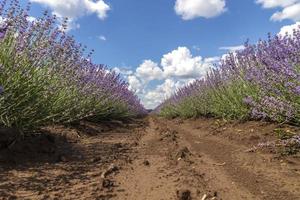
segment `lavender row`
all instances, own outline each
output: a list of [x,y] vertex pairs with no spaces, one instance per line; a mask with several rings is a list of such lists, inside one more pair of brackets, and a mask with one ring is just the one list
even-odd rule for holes
[[270,34],[267,40],[261,40],[256,44],[251,45],[247,42],[245,45],[245,49],[237,52],[231,53],[209,72],[206,77],[178,90],[173,96],[157,108],[158,112],[167,117],[182,117],[207,116],[240,119],[251,119],[290,123],[300,125],[300,27],[291,34],[283,36],[277,35],[272,37]]
[[128,89],[128,84],[118,75],[104,66],[92,63],[91,59],[93,51],[87,53],[87,47],[77,43],[73,37],[65,34],[67,19],[61,26],[57,21],[56,17],[45,12],[41,18],[33,21],[28,20],[29,15],[30,5],[24,9],[20,7],[18,0],[13,0],[8,4],[6,0],[2,0],[0,4],[0,14],[1,18],[0,33],[0,126],[15,127],[22,129],[34,128],[52,123],[67,123],[77,121],[82,119],[95,120],[99,120],[115,118],[127,118],[145,114],[146,111],[135,94]]

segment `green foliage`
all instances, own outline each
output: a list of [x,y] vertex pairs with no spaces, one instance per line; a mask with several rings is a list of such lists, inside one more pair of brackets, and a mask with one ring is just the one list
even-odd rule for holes
[[274,131],[277,137],[282,140],[286,140],[291,138],[295,135],[297,135],[289,130],[285,130],[280,128],[277,129],[274,130]]
[[160,115],[171,118],[175,117],[179,117],[188,118],[202,116],[213,116],[218,118],[235,119],[245,119],[249,117],[250,108],[242,100],[247,96],[257,96],[258,92],[256,86],[241,80],[236,80],[231,83],[226,85],[222,85],[204,89],[198,94],[184,98],[180,103],[176,104],[171,104],[163,107],[160,112]]

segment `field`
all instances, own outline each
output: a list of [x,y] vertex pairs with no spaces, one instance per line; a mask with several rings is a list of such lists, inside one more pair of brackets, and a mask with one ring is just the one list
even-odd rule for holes
[[179,89],[152,112],[148,112],[122,76],[106,66],[93,63],[92,57],[94,50],[88,51],[86,46],[77,42],[67,32],[68,19],[58,26],[58,17],[47,12],[41,17],[33,21],[28,18],[29,7],[23,9],[16,0],[12,0],[10,4],[5,1],[0,1],[0,173],[0,200],[23,199],[93,199],[150,200],[168,199],[189,200],[193,199],[210,200],[237,200],[244,199],[283,200],[300,200],[300,49],[300,29],[284,36],[276,35],[252,44],[246,43],[244,49],[230,53],[211,69],[206,76]]

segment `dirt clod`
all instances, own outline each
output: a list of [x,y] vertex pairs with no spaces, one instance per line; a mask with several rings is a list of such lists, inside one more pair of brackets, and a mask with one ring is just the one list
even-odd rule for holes
[[218,192],[216,191],[214,191],[213,194],[214,197],[217,197],[218,196]]
[[101,157],[94,157],[96,158],[92,158],[91,161],[93,163],[95,163],[101,161]]
[[119,167],[115,166],[117,165],[111,164],[107,170],[102,173],[101,178],[104,178],[109,175],[119,170]]
[[187,157],[188,156],[192,155],[191,154],[190,150],[186,147],[181,148],[178,152],[177,151],[176,157],[179,158],[183,159]]
[[114,182],[109,179],[106,179],[102,180],[102,187],[105,188],[110,188],[114,186]]
[[150,162],[147,160],[146,160],[142,163],[146,166],[150,166]]
[[190,200],[192,199],[191,195],[191,191],[189,190],[177,190],[177,192],[176,192],[178,200]]

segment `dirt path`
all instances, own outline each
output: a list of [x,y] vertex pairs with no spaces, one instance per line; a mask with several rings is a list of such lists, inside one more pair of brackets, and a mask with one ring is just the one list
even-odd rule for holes
[[[136,160],[121,173],[116,177],[121,186],[126,192],[122,195],[117,197],[117,199],[147,199],[151,200],[156,199],[222,199],[236,200],[245,199],[287,200],[300,199],[300,164],[299,159],[284,160],[275,158],[274,154],[250,153],[246,151],[252,146],[243,144],[239,141],[235,141],[219,135],[217,137],[208,127],[202,126],[197,121],[181,123],[159,119],[151,119],[150,125],[146,131],[147,134],[142,138],[137,148],[138,156]],[[274,128],[271,124],[269,128],[270,129]],[[268,129],[261,132],[267,133]],[[207,121],[205,125],[210,126]],[[255,137],[253,132],[252,137]]]
[[[70,128],[60,127],[51,128],[50,136],[38,138],[35,143],[39,144],[31,150],[28,146],[8,151],[0,151],[0,199],[95,199],[104,200],[108,199],[133,200],[169,200],[173,199],[186,200],[192,199],[207,200],[238,200],[242,199],[283,200],[295,200],[300,199],[300,155],[282,157],[270,152],[248,152],[253,145],[274,139],[273,130],[278,126],[270,124],[254,122],[248,122],[243,124],[223,123],[219,121],[202,119],[185,121],[175,120],[170,121],[158,118],[149,118],[142,122],[136,122],[128,124],[115,124],[108,127],[104,125],[88,124]],[[24,154],[24,148],[29,152]],[[54,140],[50,137],[55,134]]]

